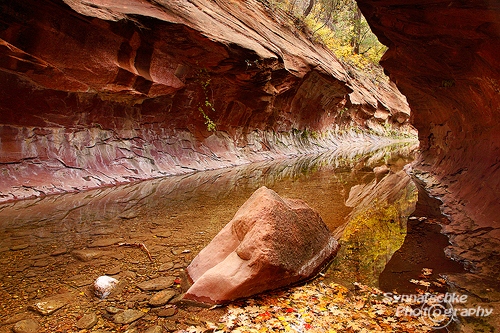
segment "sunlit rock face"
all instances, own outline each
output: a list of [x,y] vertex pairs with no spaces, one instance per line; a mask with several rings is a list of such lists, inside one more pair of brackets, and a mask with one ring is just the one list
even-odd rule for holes
[[356,125],[375,130],[387,122],[398,128],[408,128],[409,109],[405,99],[392,84],[375,84],[368,80],[358,78],[339,63],[331,52],[310,42],[287,23],[286,17],[278,16],[273,22],[270,12],[258,1],[239,2],[198,0],[187,2],[161,1],[60,1],[9,1],[1,2],[0,44],[0,202],[47,194],[78,190],[162,176],[216,168],[334,148],[355,137],[338,138],[339,128],[349,129]]
[[[436,1],[358,0],[358,4],[378,37],[389,49],[383,58],[382,64],[399,88],[407,97],[412,110],[413,123],[418,129],[422,153],[417,168],[417,175],[426,182],[432,193],[444,201],[444,213],[451,216],[452,222],[444,230],[451,238],[450,256],[467,263],[468,269],[497,284],[500,277],[498,251],[500,244],[500,201],[497,196],[500,189],[500,67],[500,7],[498,1],[481,0],[465,1]],[[478,285],[477,281],[469,285]]]
[[186,270],[193,283],[183,298],[208,303],[222,303],[245,297],[249,297],[262,292],[279,288],[314,277],[331,261],[337,252],[339,245],[318,213],[301,200],[283,199],[275,192],[264,186],[254,192],[250,198],[242,205],[233,218],[195,258]]

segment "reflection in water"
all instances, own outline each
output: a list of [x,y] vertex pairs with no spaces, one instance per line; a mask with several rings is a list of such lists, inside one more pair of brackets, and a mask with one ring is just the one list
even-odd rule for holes
[[[368,154],[347,157],[331,154],[264,163],[166,178],[78,193],[52,196],[0,205],[0,232],[2,236],[0,247],[0,315],[0,321],[17,313],[24,313],[35,300],[62,292],[74,294],[76,299],[64,318],[60,315],[40,318],[41,323],[53,328],[66,320],[71,322],[82,313],[100,306],[95,298],[80,296],[87,295],[89,286],[96,277],[111,271],[120,279],[128,281],[131,287],[116,299],[123,305],[139,293],[135,285],[145,279],[166,275],[177,275],[232,217],[237,210],[257,188],[264,185],[274,190],[281,196],[301,199],[317,210],[331,230],[343,225],[350,213],[350,222],[346,225],[343,240],[344,246],[334,270],[351,271],[376,284],[374,272],[380,273],[386,261],[402,242],[407,215],[415,199],[409,182],[400,169],[411,160],[415,147],[403,146],[395,150],[383,149]],[[145,243],[152,254],[153,262],[137,249],[116,246],[114,240]],[[392,171],[381,180],[372,172],[373,168],[383,164],[388,165]],[[385,221],[386,225],[376,225],[377,221]]]
[[414,184],[406,173],[402,170],[395,173],[388,173],[380,179],[373,179],[370,183],[352,186],[346,205],[354,208],[348,217],[346,224],[336,231],[341,247],[339,252],[330,269],[336,279],[352,282],[356,281],[368,285],[378,287],[378,279],[386,264],[391,258],[395,251],[399,249],[405,240],[408,217],[414,211],[417,198],[417,191]]
[[374,178],[370,183],[352,186],[346,205],[354,208],[350,214],[345,225],[336,231],[341,248],[330,269],[334,274],[335,278],[345,281],[358,282],[368,285],[378,287],[378,279],[386,264],[391,258],[394,252],[400,248],[404,241],[406,234],[406,224],[409,216],[415,209],[415,204],[417,200],[417,193],[416,188],[408,175],[402,170],[395,173],[389,173],[379,180]]

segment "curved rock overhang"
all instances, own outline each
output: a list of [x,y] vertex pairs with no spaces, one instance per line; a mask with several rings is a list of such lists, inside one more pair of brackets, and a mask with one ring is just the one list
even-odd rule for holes
[[288,23],[290,19],[256,1],[183,1],[95,0],[88,1],[70,0],[19,1],[7,0],[0,3],[0,167],[0,202],[54,193],[60,193],[188,172],[224,167],[272,158],[280,158],[335,148],[358,136],[340,135],[356,127],[374,130],[388,124],[411,131],[407,101],[392,84],[372,82],[360,77],[340,63],[330,51],[310,41]]

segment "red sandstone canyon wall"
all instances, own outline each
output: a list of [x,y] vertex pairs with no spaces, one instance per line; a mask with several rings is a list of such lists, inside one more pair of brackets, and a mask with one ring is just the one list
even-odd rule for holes
[[444,202],[443,212],[451,217],[451,224],[442,229],[451,237],[450,256],[465,263],[472,272],[478,272],[498,285],[499,272],[498,268],[500,239],[500,121],[500,2],[487,0],[457,1],[437,1],[357,0],[360,8],[380,40],[389,47],[382,60],[383,67],[407,98],[412,110],[412,123],[417,127],[422,152],[414,174],[425,181],[429,190]]
[[272,13],[258,1],[235,2],[198,0],[187,2],[162,1],[66,0],[22,1],[6,0],[0,4],[0,183],[0,202],[54,193],[61,193],[162,176],[216,168],[331,149],[359,139],[361,135],[349,130],[356,127],[366,130],[364,136],[372,145],[381,139],[369,134],[382,130],[384,123],[411,133],[408,104],[393,84],[372,82],[358,77],[352,70],[339,63],[330,51],[310,42],[286,22],[286,17]]

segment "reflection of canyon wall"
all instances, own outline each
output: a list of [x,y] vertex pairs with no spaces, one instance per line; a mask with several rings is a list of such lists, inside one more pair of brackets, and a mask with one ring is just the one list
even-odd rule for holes
[[335,232],[340,241],[341,247],[331,269],[335,272],[335,277],[351,281],[355,281],[374,286],[378,286],[378,279],[386,264],[391,258],[394,252],[398,250],[405,240],[408,216],[414,211],[418,193],[415,186],[408,175],[402,170],[395,173],[390,172],[380,179],[374,179],[371,183],[353,186],[350,191],[346,205],[354,208],[348,218],[346,224]]
[[109,187],[78,193],[49,196],[44,198],[30,199],[0,204],[0,228],[14,228],[27,225],[39,225],[42,229],[63,228],[68,224],[87,224],[96,221],[116,220],[135,217],[143,212],[155,212],[158,206],[177,205],[194,197],[203,197],[221,199],[233,196],[243,189],[247,189],[251,192],[262,185],[270,186],[284,179],[295,179],[304,175],[322,170],[326,171],[349,172],[354,168],[372,168],[389,159],[404,164],[414,153],[415,146],[408,145],[392,150],[386,148],[372,152],[357,158],[336,152],[331,152],[315,156],[305,156],[297,158],[277,161],[270,161],[185,175],[167,177],[114,187]]
[[[6,0],[0,3],[0,154],[0,201],[96,187],[162,176],[223,167],[274,158],[280,158],[335,148],[349,142],[368,139],[372,145],[380,143],[377,138],[348,130],[356,126],[374,130],[383,129],[385,125],[412,130],[408,124],[409,110],[405,99],[392,84],[377,84],[353,75],[327,50],[310,42],[280,15],[275,22],[268,8],[258,1],[197,0],[188,2],[162,1],[61,1]],[[217,132],[210,131],[215,123]]]

